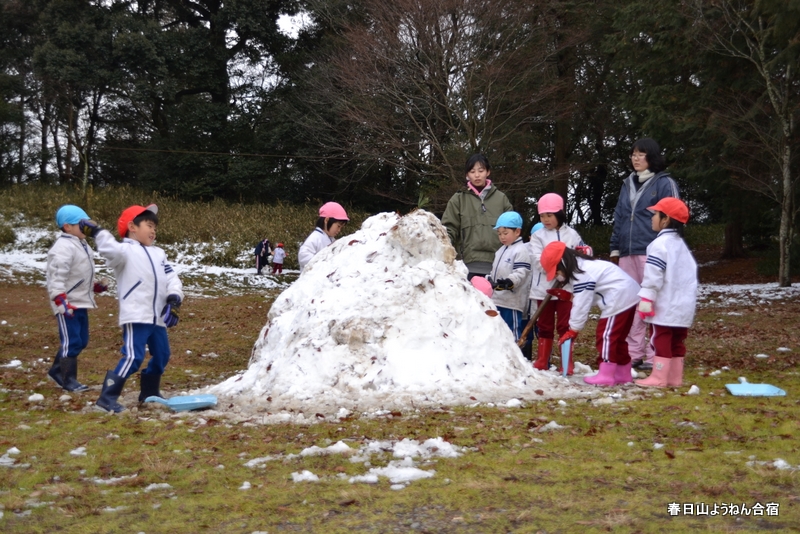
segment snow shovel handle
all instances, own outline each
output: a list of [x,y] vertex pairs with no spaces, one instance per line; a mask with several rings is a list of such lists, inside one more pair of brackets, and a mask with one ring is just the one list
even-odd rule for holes
[[[521,348],[525,345],[528,335],[546,306],[552,298],[552,295],[546,294],[543,300],[526,325],[522,332],[520,337],[517,341],[517,345]],[[566,282],[561,282],[557,280],[553,283],[552,289],[559,289],[566,285]]]

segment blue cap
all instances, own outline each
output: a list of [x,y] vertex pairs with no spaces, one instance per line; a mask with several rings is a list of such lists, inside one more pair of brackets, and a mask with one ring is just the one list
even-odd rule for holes
[[502,227],[507,228],[522,228],[523,220],[520,214],[514,211],[509,211],[500,215],[494,227],[495,230]]
[[544,227],[543,223],[539,222],[532,227],[530,234],[532,235],[537,231],[543,228],[545,228]]
[[79,221],[83,219],[91,219],[84,210],[77,206],[73,205],[64,205],[56,212],[56,221],[58,228],[62,228],[64,224],[78,224]]

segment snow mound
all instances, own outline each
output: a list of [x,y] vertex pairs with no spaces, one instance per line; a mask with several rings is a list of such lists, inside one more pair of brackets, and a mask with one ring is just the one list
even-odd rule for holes
[[359,231],[338,241],[317,254],[296,281],[276,299],[254,347],[248,370],[206,390],[221,397],[221,407],[231,403],[233,412],[269,412],[290,411],[335,414],[342,409],[365,411],[447,406],[524,399],[575,396],[583,389],[552,373],[537,371],[525,360],[490,298],[475,290],[467,280],[467,270],[456,254],[439,219],[422,209],[402,217],[393,213],[381,213],[366,220]]

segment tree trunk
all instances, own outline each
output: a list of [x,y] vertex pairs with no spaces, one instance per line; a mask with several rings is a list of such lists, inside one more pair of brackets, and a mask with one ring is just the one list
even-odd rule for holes
[[780,287],[791,287],[791,232],[793,191],[790,166],[791,160],[791,148],[789,144],[789,139],[785,139],[782,164],[782,190],[783,196],[781,204],[781,213],[779,237],[780,259],[778,283]]
[[564,120],[560,119],[555,122],[555,143],[554,166],[555,171],[553,191],[562,196],[565,202],[565,214],[566,212],[566,202],[568,197],[569,175],[569,169],[568,154],[570,143],[570,129],[569,124]]
[[742,232],[742,226],[739,219],[734,219],[725,226],[724,239],[724,246],[722,256],[723,259],[729,259],[740,258],[745,256],[743,245]]

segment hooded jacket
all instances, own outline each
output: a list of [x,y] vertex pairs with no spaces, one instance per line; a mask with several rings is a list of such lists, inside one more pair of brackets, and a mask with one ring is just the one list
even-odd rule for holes
[[614,222],[610,245],[612,256],[617,256],[613,252],[618,251],[620,258],[632,255],[645,255],[649,244],[658,234],[652,230],[651,222],[652,212],[646,208],[653,206],[661,199],[667,197],[679,198],[679,191],[676,183],[667,172],[662,171],[644,182],[637,191],[634,181],[638,181],[638,175],[634,171],[623,182],[614,214]]
[[488,183],[482,192],[486,191],[484,198],[479,197],[470,189],[460,190],[451,197],[441,220],[446,229],[452,245],[460,255],[460,259],[466,264],[477,262],[484,262],[491,265],[494,260],[495,253],[501,245],[494,227],[498,218],[502,213],[514,210],[506,195]]

